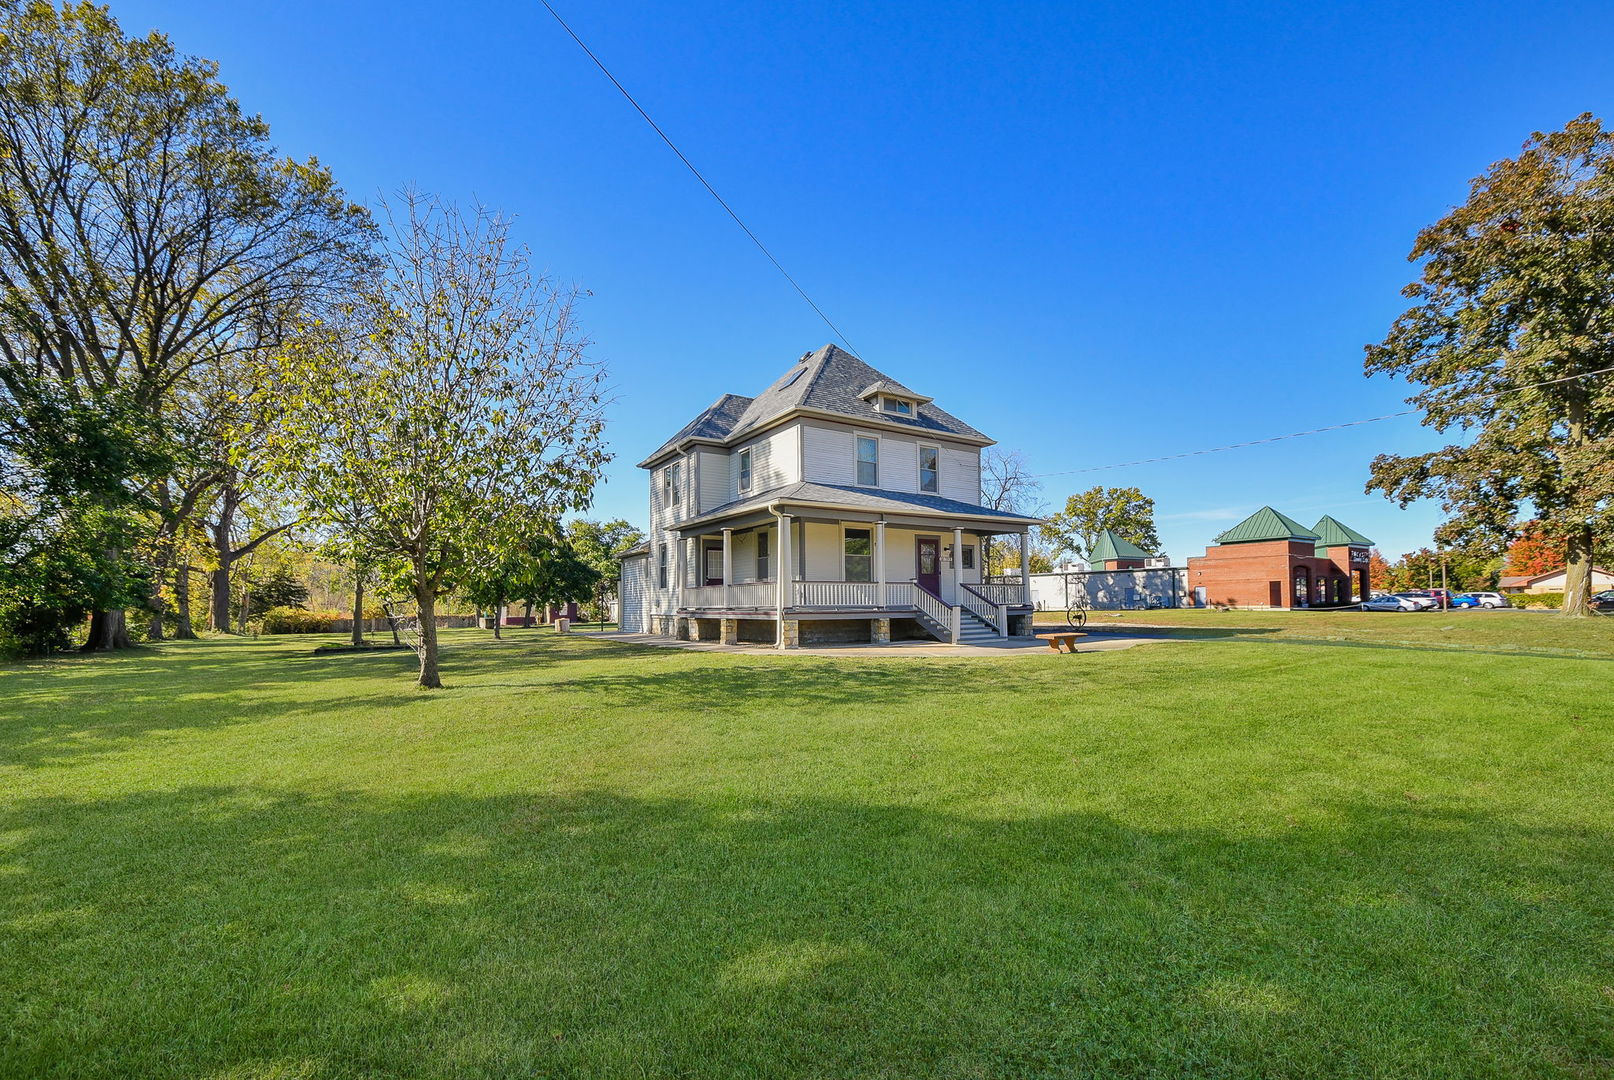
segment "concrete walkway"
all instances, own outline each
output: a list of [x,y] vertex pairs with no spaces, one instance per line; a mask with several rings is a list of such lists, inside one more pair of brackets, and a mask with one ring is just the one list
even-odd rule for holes
[[[643,645],[692,651],[765,655],[798,655],[861,658],[877,657],[1002,658],[1052,655],[1047,642],[1033,638],[1009,638],[994,644],[977,646],[951,645],[939,642],[905,641],[877,645],[871,644],[821,645],[782,650],[766,644],[725,645],[706,641],[694,642],[647,634],[616,632],[586,632],[573,630],[575,636]],[[1078,652],[1083,653],[1119,650],[1169,639],[1138,634],[1096,633],[1078,640]]]

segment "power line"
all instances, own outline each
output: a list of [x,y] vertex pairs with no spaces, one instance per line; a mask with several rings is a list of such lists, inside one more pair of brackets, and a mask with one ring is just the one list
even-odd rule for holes
[[[1176,460],[1212,454],[1319,434],[1393,419],[1419,413],[1422,409],[1407,409],[1378,416],[1258,439],[1174,454],[1100,466],[1030,475],[1037,478],[1081,474]],[[1473,400],[1481,401],[1536,388],[1589,378],[1614,372],[1613,366],[1586,373],[1566,376],[1482,395]]]
[[778,260],[639,103],[565,21],[547,0],[539,0],[555,20],[670,149],[811,308],[853,355],[859,355],[847,338],[788,272]]

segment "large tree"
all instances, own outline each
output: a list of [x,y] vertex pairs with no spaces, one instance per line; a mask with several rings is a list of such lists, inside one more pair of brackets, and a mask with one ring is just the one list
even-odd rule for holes
[[430,198],[408,192],[396,214],[388,213],[379,273],[360,288],[341,322],[313,327],[277,358],[263,388],[283,412],[269,435],[270,465],[307,500],[316,522],[342,530],[376,558],[401,563],[419,621],[419,684],[441,686],[435,616],[437,598],[519,541],[527,524],[586,509],[606,454],[603,444],[603,368],[589,360],[573,307],[578,293],[532,273],[526,254],[511,240],[508,222],[485,213],[466,214]]
[[[243,112],[218,79],[214,63],[178,54],[162,34],[127,38],[104,7],[0,0],[0,436],[31,468],[49,470],[54,459],[76,450],[69,439],[77,418],[104,422],[103,439],[120,439],[119,452],[91,459],[105,471],[73,499],[97,504],[100,513],[78,515],[107,525],[93,579],[110,580],[131,555],[118,515],[152,510],[152,490],[187,446],[167,430],[163,401],[193,365],[260,346],[259,328],[285,310],[302,308],[342,288],[352,244],[366,232],[367,214],[347,201],[322,166],[279,157],[260,118]],[[111,608],[127,589],[100,596],[88,648],[114,647],[128,642],[122,612]]]
[[1519,531],[1520,518],[1534,518],[1541,534],[1564,543],[1568,571],[1563,612],[1570,617],[1586,615],[1593,550],[1614,524],[1614,376],[1604,373],[1614,366],[1614,138],[1588,113],[1557,132],[1534,134],[1517,157],[1499,161],[1471,183],[1468,201],[1420,232],[1409,258],[1422,261],[1421,279],[1405,289],[1416,304],[1397,319],[1383,343],[1367,346],[1366,373],[1398,376],[1424,388],[1408,400],[1423,409],[1425,423],[1440,432],[1454,430],[1466,439],[1420,455],[1376,457],[1369,486],[1404,506],[1417,498],[1438,498],[1451,517],[1435,534],[1444,545],[1473,544],[1496,552]]
[[1050,516],[1041,530],[1056,559],[1071,553],[1084,560],[1089,560],[1099,537],[1106,530],[1113,530],[1124,539],[1149,552],[1157,551],[1159,543],[1154,524],[1154,500],[1135,487],[1095,487],[1068,497],[1063,510]]

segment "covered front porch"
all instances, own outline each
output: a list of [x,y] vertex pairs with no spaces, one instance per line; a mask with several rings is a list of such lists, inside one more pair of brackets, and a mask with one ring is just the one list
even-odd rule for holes
[[[907,637],[963,644],[1030,634],[1028,518],[1006,521],[849,512],[840,508],[776,507],[743,518],[691,523],[677,533],[675,580],[681,584],[665,633],[690,640],[765,641],[783,647],[817,643],[884,642]],[[1012,584],[986,582],[984,568],[989,543],[1010,543],[1022,566],[1021,578]]]

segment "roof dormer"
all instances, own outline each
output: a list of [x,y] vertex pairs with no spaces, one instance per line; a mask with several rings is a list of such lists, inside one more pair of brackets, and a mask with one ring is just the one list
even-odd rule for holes
[[932,398],[918,394],[894,382],[887,380],[878,380],[864,389],[858,396],[870,404],[878,412],[897,417],[916,417],[920,405],[930,402]]

